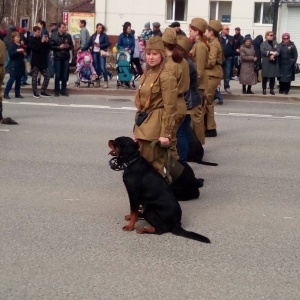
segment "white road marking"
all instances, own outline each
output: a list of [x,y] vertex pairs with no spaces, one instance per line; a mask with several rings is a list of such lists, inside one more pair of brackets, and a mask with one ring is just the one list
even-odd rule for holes
[[11,130],[5,129],[0,129],[0,132],[9,132]]
[[[79,104],[68,104],[48,103],[26,102],[13,102],[3,101],[5,104],[20,105],[44,106],[61,107],[83,108],[107,109],[108,110],[119,110],[136,111],[136,107],[115,107],[99,105]],[[300,120],[300,116],[275,116],[267,114],[261,114],[239,113],[234,112],[228,113],[221,113],[215,112],[215,115],[223,116],[242,117],[262,118],[271,119],[281,119]]]

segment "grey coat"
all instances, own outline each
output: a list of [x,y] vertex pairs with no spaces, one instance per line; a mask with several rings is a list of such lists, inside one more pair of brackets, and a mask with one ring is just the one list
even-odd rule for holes
[[270,61],[269,52],[272,51],[277,51],[277,48],[278,46],[276,42],[273,42],[273,46],[268,43],[268,41],[264,41],[261,45],[260,47],[262,58],[262,77],[269,77],[267,78],[275,77],[279,77],[279,68],[278,57],[275,61],[275,63],[274,63]]
[[289,44],[279,43],[278,48],[277,52],[279,53],[279,65],[280,75],[278,79],[279,81],[284,82],[290,82],[295,80],[294,64],[297,62],[298,56],[297,48],[293,42],[290,42]]
[[88,29],[85,27],[84,26],[81,30],[79,39],[80,41],[80,47],[83,47],[89,42],[90,36]]
[[254,66],[255,64],[254,60],[255,54],[254,46],[252,45],[251,44],[248,48],[243,44],[240,48],[240,53],[241,67],[240,71],[239,82],[244,85],[255,85],[257,82],[257,75],[254,70]]

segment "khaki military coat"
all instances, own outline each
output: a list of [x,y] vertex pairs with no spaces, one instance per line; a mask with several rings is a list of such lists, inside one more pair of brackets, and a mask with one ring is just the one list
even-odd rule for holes
[[223,77],[223,71],[222,67],[223,59],[223,54],[221,45],[219,41],[218,42],[218,38],[214,37],[209,42],[210,49],[209,53],[206,67],[206,71],[209,77],[213,77],[222,79]]
[[206,67],[209,55],[208,49],[207,45],[203,42],[198,37],[195,39],[195,43],[190,53],[193,60],[196,65],[198,76],[198,82],[199,84],[198,89],[205,90],[207,87],[208,79],[208,75],[206,69]]
[[[147,112],[148,116],[144,122],[140,126],[136,125],[134,127],[134,134],[137,139],[151,141],[158,140],[159,137],[171,138],[174,130],[175,120],[177,112],[177,99],[178,91],[176,78],[164,67],[156,81],[155,80],[159,74],[160,66],[156,66],[144,73],[140,80],[140,86],[137,92],[140,96],[141,106],[141,111]],[[146,108],[145,106],[150,94],[151,87],[152,85],[152,92],[150,98],[150,105]],[[136,118],[138,113],[137,111]]]
[[178,63],[174,62],[171,56],[170,56],[166,58],[166,60],[165,67],[167,71],[175,77],[177,81],[178,94],[177,101],[177,114],[181,115],[186,114],[186,103],[184,99],[184,93],[188,91],[189,90],[190,82],[189,67],[188,63],[184,58],[181,63]]

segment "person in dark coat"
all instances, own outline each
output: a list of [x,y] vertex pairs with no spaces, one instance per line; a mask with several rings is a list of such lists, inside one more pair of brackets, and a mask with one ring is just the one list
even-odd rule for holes
[[15,97],[18,98],[23,98],[23,97],[20,93],[21,83],[21,79],[22,77],[25,73],[25,65],[24,58],[26,55],[26,53],[23,47],[21,46],[20,41],[20,36],[19,32],[13,32],[11,35],[11,41],[8,45],[8,52],[10,59],[8,69],[9,67],[10,78],[7,83],[6,86],[4,93],[4,98],[6,99],[10,99],[9,93],[14,83],[15,83]]
[[279,71],[278,56],[277,48],[278,46],[276,41],[273,41],[274,35],[275,34],[271,31],[267,31],[265,35],[266,40],[262,43],[260,47],[262,58],[262,78],[263,76],[262,83],[263,95],[266,95],[266,92],[267,82],[269,78],[270,84],[270,93],[271,95],[275,95],[274,89],[275,85],[275,78],[280,76],[279,75]]
[[[33,36],[29,38],[29,46],[32,51],[31,67],[32,75],[32,84],[33,96],[38,99],[40,96],[45,97],[49,97],[50,95],[46,93],[50,78],[47,67],[48,67],[48,58],[50,46],[48,36],[46,35],[41,36],[43,30],[38,26],[33,26]],[[39,94],[37,90],[38,80],[38,75],[39,71],[44,78],[42,86],[41,94]]]
[[278,77],[279,83],[279,93],[287,95],[289,93],[291,82],[295,80],[295,70],[294,66],[298,58],[298,54],[297,49],[294,43],[290,39],[290,34],[285,32],[282,36],[282,42],[278,45],[278,49],[277,51],[279,54],[278,58],[279,62],[279,68],[280,76]]
[[[257,56],[256,58],[254,47],[251,43],[252,43],[252,40],[250,35],[246,35],[244,39],[244,42],[240,48],[241,69],[240,74],[239,81],[243,86],[243,94],[254,94],[251,90],[252,85],[255,85],[257,82],[257,76],[254,70],[254,66],[256,61],[257,61]],[[248,85],[247,91],[246,89],[246,85]]]
[[255,54],[257,58],[257,61],[260,62],[261,62],[261,52],[260,47],[263,41],[263,37],[262,35],[258,35],[254,40],[253,38],[252,45],[254,46]]

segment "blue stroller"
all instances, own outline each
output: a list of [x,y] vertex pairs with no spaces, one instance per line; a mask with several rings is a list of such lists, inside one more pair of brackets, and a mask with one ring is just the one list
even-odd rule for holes
[[125,86],[129,88],[135,89],[134,75],[132,70],[130,53],[128,51],[124,50],[119,50],[116,55],[117,65],[116,63],[117,77],[117,88],[119,89],[120,86]]

